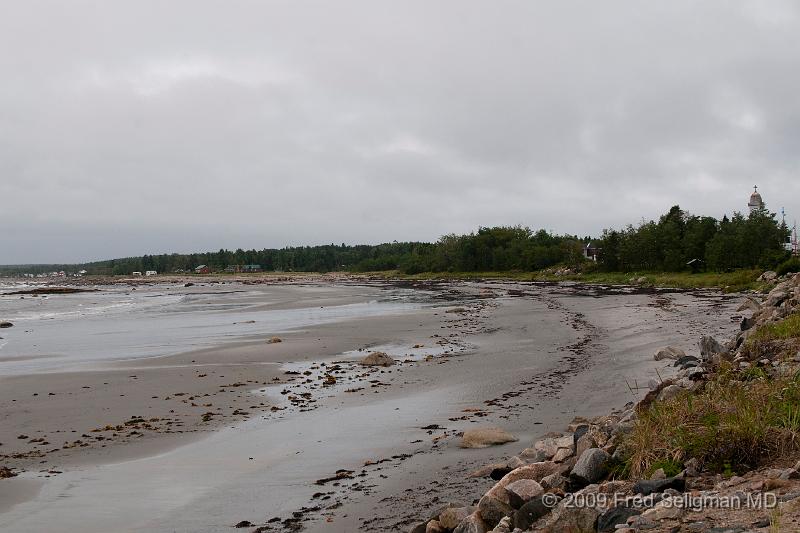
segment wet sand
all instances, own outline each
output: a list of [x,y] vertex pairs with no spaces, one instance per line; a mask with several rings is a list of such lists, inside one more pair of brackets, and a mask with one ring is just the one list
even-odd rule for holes
[[[219,531],[245,520],[274,532],[303,527],[311,531],[405,530],[412,520],[443,499],[472,498],[487,481],[466,478],[471,469],[522,448],[540,434],[560,429],[574,416],[598,414],[633,399],[647,380],[671,370],[651,359],[655,349],[672,342],[691,349],[701,332],[724,336],[735,328],[736,299],[707,293],[635,294],[527,284],[457,283],[423,287],[430,304],[408,313],[339,321],[281,334],[282,343],[268,344],[264,336],[167,357],[116,361],[88,371],[13,376],[2,379],[0,389],[2,454],[54,449],[42,457],[4,458],[8,465],[28,470],[18,477],[0,481],[0,529],[10,531]],[[496,425],[514,432],[522,442],[484,450],[463,450],[457,447],[459,432],[476,425]],[[366,369],[352,362],[372,347],[388,352],[401,362],[387,369]],[[343,469],[342,479],[316,483],[335,474]],[[78,439],[89,445],[62,448]],[[49,445],[28,442],[42,437]]]

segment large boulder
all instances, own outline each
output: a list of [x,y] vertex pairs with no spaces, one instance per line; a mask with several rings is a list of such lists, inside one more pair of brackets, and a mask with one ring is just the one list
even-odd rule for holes
[[521,479],[508,484],[505,488],[508,495],[508,500],[510,504],[514,509],[518,509],[523,505],[535,497],[543,494],[544,488],[537,481],[530,479]]
[[372,352],[363,359],[361,360],[360,364],[364,366],[381,366],[386,367],[391,366],[395,364],[395,360],[384,352]]
[[464,432],[461,443],[461,448],[484,448],[494,445],[496,445],[519,441],[511,434],[499,428],[480,428],[469,430]]
[[570,479],[578,484],[584,486],[589,484],[598,482],[605,477],[608,471],[607,466],[610,456],[607,452],[599,448],[591,448],[582,453],[570,474]]
[[765,307],[777,307],[786,300],[791,297],[792,293],[785,288],[779,285],[769,293],[765,302]]
[[438,521],[442,526],[449,530],[455,529],[460,523],[470,515],[475,512],[475,507],[452,507],[446,509],[438,515]]
[[[509,516],[513,513],[514,509],[510,504],[497,498],[487,494],[481,498],[478,504],[478,512],[483,521],[490,527],[496,526],[504,517]],[[508,500],[508,495],[505,499]]]
[[725,348],[715,339],[709,336],[703,336],[699,343],[702,359],[706,361],[710,360],[715,354],[721,354],[726,352]]
[[778,277],[776,272],[772,271],[765,271],[759,276],[758,281],[762,281],[769,282],[775,281]]
[[427,523],[425,533],[447,533],[448,529],[443,527],[441,523],[437,520],[433,520]]
[[512,523],[513,527],[524,531],[528,531],[534,523],[551,511],[551,507],[545,504],[542,497],[538,496],[529,501],[513,514],[512,519]]
[[487,533],[489,529],[476,510],[476,512],[467,517],[454,529],[453,533]]
[[549,533],[592,533],[596,531],[595,526],[600,513],[599,511],[592,507],[586,506],[577,506],[565,505],[563,501],[553,509],[551,516],[547,517],[546,522],[542,530]]
[[657,362],[661,360],[666,359],[676,360],[682,357],[686,356],[685,352],[681,349],[675,346],[668,346],[659,350],[655,353],[654,358]]
[[490,533],[512,533],[513,528],[511,518],[506,516],[505,518],[501,520],[498,524]]

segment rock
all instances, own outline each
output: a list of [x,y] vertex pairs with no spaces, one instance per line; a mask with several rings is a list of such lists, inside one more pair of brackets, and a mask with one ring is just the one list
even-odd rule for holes
[[531,479],[538,482],[543,478],[552,474],[558,473],[560,468],[558,464],[549,461],[535,463],[518,468],[508,474],[499,483],[504,487],[513,482],[520,479]]
[[497,471],[502,470],[508,470],[508,468],[505,464],[499,463],[494,463],[492,464],[486,465],[475,470],[468,475],[468,478],[476,478],[489,477]]
[[594,439],[590,432],[585,432],[580,438],[577,443],[576,450],[576,456],[580,457],[585,451],[591,448],[597,447],[597,444]]
[[508,503],[487,494],[481,498],[478,504],[478,513],[483,521],[490,527],[496,526],[504,517],[509,516],[514,512],[514,508]]
[[671,399],[675,397],[679,394],[684,390],[680,386],[674,385],[668,385],[659,392],[657,397],[657,401],[666,401]]
[[477,511],[466,518],[454,529],[453,533],[487,533],[489,529],[486,524],[481,518]]
[[561,463],[566,459],[573,455],[572,448],[559,448],[555,455],[554,455],[552,459],[554,462]]
[[540,483],[542,487],[546,492],[552,489],[557,489],[564,490],[567,484],[567,479],[559,473],[555,473],[545,477],[541,479]]
[[597,482],[603,478],[607,472],[607,464],[610,458],[610,454],[599,448],[590,448],[581,454],[570,475],[570,479],[584,485]]
[[[469,507],[462,503],[452,502],[448,502],[447,504],[441,505],[433,510],[428,516],[428,521],[435,520],[441,521],[440,517],[442,513],[449,509],[457,509],[461,507]],[[468,514],[476,510],[473,508]]]
[[614,531],[617,524],[625,524],[630,517],[639,515],[642,510],[632,507],[618,506],[609,509],[602,514],[598,519],[597,524],[597,531],[600,532]]
[[449,528],[444,528],[440,522],[436,520],[431,520],[433,521],[428,522],[426,526],[425,533],[446,533]]
[[280,337],[274,336],[267,341],[269,344],[280,343],[282,342],[282,339]]
[[682,368],[692,363],[696,366],[700,364],[700,360],[696,357],[686,355],[688,356],[681,357],[674,362],[673,366]]
[[443,527],[449,530],[455,529],[460,523],[470,515],[475,512],[475,507],[452,507],[446,509],[438,515],[438,521]]
[[778,276],[776,272],[767,270],[769,271],[764,272],[759,276],[758,281],[762,281],[769,282],[776,280]]
[[669,500],[665,499],[658,503],[651,509],[646,510],[641,514],[642,518],[649,520],[658,521],[666,519],[677,519],[681,517],[683,513],[683,508],[680,506],[673,503]]
[[522,466],[524,466],[528,463],[517,456],[513,456],[506,462],[505,466],[510,470],[513,470]]
[[464,432],[461,443],[461,448],[485,448],[494,445],[498,445],[519,440],[511,434],[499,428],[480,428],[471,430]]
[[632,490],[634,494],[641,494],[645,496],[654,493],[659,493],[670,488],[682,492],[685,490],[685,480],[678,477],[671,477],[666,479],[654,480],[640,480],[635,483]]
[[791,293],[788,291],[780,289],[776,287],[776,289],[773,289],[769,294],[764,304],[765,307],[777,307],[791,296]]
[[751,317],[752,318],[745,317],[741,320],[740,325],[740,329],[741,331],[745,331],[749,330],[755,326],[756,324],[756,319]]
[[698,367],[693,367],[686,370],[686,378],[693,381],[697,381],[703,379],[705,372],[702,368]]
[[782,471],[779,478],[785,480],[793,480],[800,479],[800,472],[793,468],[789,468]]
[[751,297],[747,297],[741,305],[737,309],[738,312],[749,310],[755,313],[761,310],[761,304]]
[[533,448],[538,451],[541,451],[545,458],[546,459],[550,459],[556,455],[561,448],[572,448],[574,442],[573,435],[555,438],[551,437],[545,438],[535,442]]
[[504,487],[508,495],[508,499],[509,503],[514,509],[518,509],[533,498],[544,493],[544,488],[537,481],[529,479],[521,479],[508,484]]
[[573,447],[577,452],[578,442],[581,437],[589,431],[590,427],[589,423],[584,423],[575,426],[573,432]]
[[661,349],[655,353],[654,358],[657,362],[664,359],[669,359],[676,360],[687,355],[685,353],[682,349],[674,346],[668,346]]
[[601,512],[591,507],[585,506],[567,506],[562,503],[557,506],[553,511],[551,516],[547,518],[545,526],[545,531],[558,532],[591,532],[595,531],[595,524]]
[[537,450],[533,448],[525,448],[519,455],[519,457],[533,463],[545,461],[547,460],[544,453],[540,450]]
[[8,321],[0,321],[0,328],[8,328],[13,327],[13,323],[12,323]]
[[360,364],[364,366],[379,366],[386,367],[391,366],[395,364],[395,360],[383,352],[373,352],[361,360]]
[[504,517],[492,531],[492,533],[512,533],[512,523],[510,517]]
[[427,526],[427,522],[419,524],[418,524],[412,527],[409,531],[409,533],[426,533]]
[[704,361],[706,361],[710,359],[712,355],[717,354],[725,353],[726,350],[722,346],[717,340],[712,337],[708,336],[703,336],[699,344],[701,352],[701,356]]
[[519,529],[525,531],[529,530],[536,521],[550,512],[551,508],[544,504],[541,495],[530,500],[512,515],[512,524],[515,529]]
[[244,520],[243,520],[239,522],[233,527],[238,528],[253,527],[253,525],[250,521]]
[[659,468],[650,476],[650,480],[665,480],[667,476],[666,475],[663,469],[664,468]]

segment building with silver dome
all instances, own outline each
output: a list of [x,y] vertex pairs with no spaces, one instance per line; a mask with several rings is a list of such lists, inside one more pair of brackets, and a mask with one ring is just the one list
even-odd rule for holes
[[754,186],[754,192],[750,196],[748,204],[749,209],[751,213],[758,210],[763,209],[765,206],[764,202],[760,194],[758,193],[757,186]]

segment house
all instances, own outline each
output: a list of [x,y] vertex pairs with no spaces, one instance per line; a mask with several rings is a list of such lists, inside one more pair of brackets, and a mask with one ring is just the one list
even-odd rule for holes
[[149,270],[145,272],[145,276],[153,276],[157,275],[157,271],[153,270]]
[[194,270],[196,274],[209,274],[210,272],[210,268],[206,265],[198,265]]
[[599,254],[601,249],[595,246],[594,246],[592,242],[588,242],[583,248],[583,256],[587,259],[593,261],[597,261]]
[[131,275],[136,276],[142,276],[142,272],[138,271],[135,271],[131,273],[133,274]]

